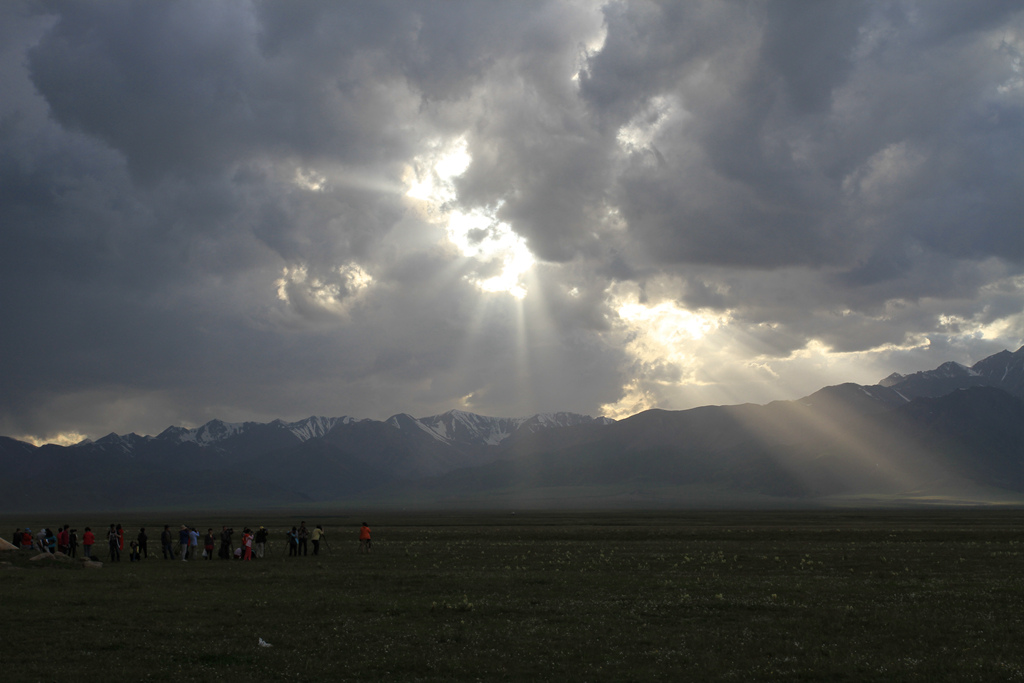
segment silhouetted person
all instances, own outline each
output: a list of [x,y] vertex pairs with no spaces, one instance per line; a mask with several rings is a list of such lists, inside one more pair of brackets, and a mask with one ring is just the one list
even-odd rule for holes
[[161,542],[163,557],[165,559],[174,559],[175,555],[172,540],[172,533],[169,528],[169,525],[165,524],[164,529],[161,534]]
[[311,539],[313,547],[313,554],[318,556],[320,545],[321,540],[325,540],[325,535],[321,525],[318,524],[311,534]]
[[113,562],[119,562],[120,558],[120,538],[117,530],[114,524],[111,524],[108,533],[108,538],[110,561]]

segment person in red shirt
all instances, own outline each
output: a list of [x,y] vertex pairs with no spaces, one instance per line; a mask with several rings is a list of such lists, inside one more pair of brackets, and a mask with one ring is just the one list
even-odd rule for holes
[[91,551],[95,540],[95,536],[90,527],[86,527],[83,536],[83,548],[84,556],[89,559],[92,559]]
[[251,560],[252,554],[253,534],[249,528],[245,528],[243,532],[243,543],[244,551],[243,560],[247,561]]
[[370,529],[367,524],[368,523],[363,522],[359,532],[360,548],[360,552],[364,552],[368,553],[371,551],[372,545]]

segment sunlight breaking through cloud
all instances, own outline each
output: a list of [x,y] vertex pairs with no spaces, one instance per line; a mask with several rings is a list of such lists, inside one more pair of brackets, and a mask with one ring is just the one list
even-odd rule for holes
[[651,389],[655,386],[668,391],[701,383],[697,374],[702,364],[701,351],[705,339],[729,324],[730,312],[718,313],[707,310],[688,310],[669,300],[651,303],[642,300],[638,290],[619,286],[609,292],[609,304],[616,313],[615,326],[625,339],[624,349],[632,361],[633,378],[623,386],[623,395],[618,401],[602,405],[602,413],[612,417],[624,417],[660,404],[659,398]]
[[624,419],[641,412],[657,407],[657,400],[651,393],[643,388],[638,380],[633,379],[623,387],[623,395],[619,400],[613,403],[604,404],[600,406],[600,415],[618,420]]
[[800,398],[832,383],[869,383],[954,361],[965,365],[1024,344],[1024,245],[1020,237],[1020,163],[1024,150],[1024,6],[967,2],[795,3],[652,2],[381,3],[223,3],[2,3],[0,163],[9,200],[0,202],[7,347],[0,434],[137,432],[217,417],[428,414],[461,405],[491,415],[667,409]]
[[641,301],[638,292],[615,292],[611,296],[611,304],[630,340],[625,348],[641,366],[649,371],[658,367],[659,381],[671,384],[693,382],[694,344],[729,322],[729,312],[718,314],[705,310],[688,310],[679,306],[673,301],[663,301],[653,304]]
[[467,170],[472,160],[467,151],[467,142],[463,136],[447,143],[436,143],[429,152],[419,156],[405,174],[408,185],[406,196],[421,203],[421,208],[427,219],[444,227],[448,241],[457,247],[462,255],[475,260],[478,264],[477,273],[465,277],[484,292],[506,292],[519,300],[528,294],[521,278],[536,262],[524,239],[517,234],[508,223],[498,220],[496,215],[501,205],[465,210],[452,208],[458,197],[454,180]]
[[497,221],[492,212],[478,210],[467,214],[457,210],[449,213],[447,231],[448,239],[459,248],[463,255],[477,260],[489,270],[497,263],[499,272],[489,277],[477,276],[468,278],[484,292],[507,292],[518,299],[525,298],[527,291],[521,283],[521,277],[536,263],[524,240],[515,233],[507,223]]

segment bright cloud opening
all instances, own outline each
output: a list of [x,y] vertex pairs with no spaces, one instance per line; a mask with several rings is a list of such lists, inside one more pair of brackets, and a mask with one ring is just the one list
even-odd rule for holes
[[472,160],[467,150],[467,141],[461,137],[447,143],[434,143],[429,151],[416,158],[406,175],[407,189],[406,196],[419,202],[426,218],[444,227],[448,241],[457,247],[463,256],[474,259],[479,265],[479,273],[465,277],[484,292],[505,292],[518,299],[525,297],[527,292],[522,279],[536,261],[523,240],[509,224],[498,220],[496,214],[500,206],[465,210],[452,208],[458,196],[454,180],[467,170]]
[[359,264],[352,262],[338,268],[324,277],[311,276],[307,264],[283,268],[281,277],[276,282],[278,299],[286,303],[295,304],[301,300],[303,304],[339,314],[345,314],[353,302],[359,299],[373,284],[373,277]]
[[406,193],[408,197],[426,202],[432,207],[439,207],[457,198],[453,180],[466,171],[472,160],[467,150],[468,144],[464,136],[448,142],[436,141],[430,145],[428,150],[414,159],[412,165],[406,170],[405,179],[408,186]]
[[640,381],[635,379],[623,386],[623,395],[617,402],[600,405],[600,415],[617,420],[624,419],[638,413],[657,407],[657,401],[650,391],[644,389]]
[[620,418],[661,405],[684,388],[701,386],[702,382],[698,376],[706,354],[718,353],[718,349],[708,350],[706,341],[730,323],[730,312],[716,312],[702,309],[692,310],[681,307],[673,300],[664,300],[654,303],[643,301],[638,288],[622,285],[609,290],[609,305],[616,314],[614,325],[624,342],[623,348],[632,361],[630,370],[633,376],[622,388],[623,394],[619,400],[601,406],[602,413],[611,417]]
[[663,302],[653,306],[637,303],[625,303],[618,310],[619,317],[636,328],[641,328],[667,350],[677,347],[681,342],[700,339],[710,332],[718,328],[722,323],[722,317],[701,312],[695,312],[680,308],[672,302]]
[[483,264],[499,264],[499,272],[489,277],[469,277],[481,290],[489,292],[506,292],[521,300],[527,293],[521,282],[522,276],[534,265],[535,260],[522,238],[517,235],[507,223],[497,221],[492,212],[477,210],[467,214],[457,210],[451,212],[448,217],[447,234],[450,241],[459,248],[463,255],[477,260]]
[[656,304],[642,303],[634,293],[624,298],[616,297],[615,306],[619,321],[627,333],[626,351],[634,358],[635,364],[649,380],[671,385],[688,384],[696,382],[694,371],[698,363],[696,352],[702,339],[717,330],[728,321],[728,314],[717,314],[702,310],[691,311],[681,307],[672,301],[663,301]]
[[648,106],[639,114],[620,128],[617,134],[617,141],[622,148],[629,152],[636,152],[649,149],[664,126],[680,109],[673,98],[667,95],[660,95],[652,98]]
[[324,190],[327,182],[327,177],[312,170],[300,168],[296,168],[293,183],[299,187],[308,191],[315,192],[320,192]]

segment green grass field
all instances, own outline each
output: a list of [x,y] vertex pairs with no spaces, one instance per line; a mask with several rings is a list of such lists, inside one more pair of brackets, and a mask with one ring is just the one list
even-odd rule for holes
[[[367,519],[375,535],[372,555],[357,553],[359,516],[303,516],[309,525],[324,524],[330,545],[317,557],[285,558],[283,533],[301,518],[216,516],[164,520],[158,515],[120,519],[2,520],[6,539],[16,526],[65,523],[103,529],[113,520],[128,526],[130,539],[142,524],[150,531],[150,560],[86,570],[78,563],[28,562],[29,553],[0,553],[0,657],[3,681],[366,680],[485,680],[636,681],[658,680],[999,681],[1024,679],[1024,510],[925,510],[921,511],[570,513],[379,513]],[[201,529],[263,524],[272,530],[273,556],[260,561],[162,561],[159,557],[158,530],[185,520]]]

